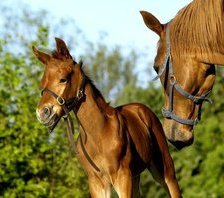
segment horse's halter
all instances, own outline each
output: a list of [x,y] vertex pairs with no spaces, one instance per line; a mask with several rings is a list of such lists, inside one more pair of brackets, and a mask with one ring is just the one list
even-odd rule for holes
[[[74,150],[74,153],[77,154],[76,145],[76,144],[73,138],[74,131],[74,127],[72,119],[69,113],[73,108],[77,108],[85,98],[86,96],[84,92],[85,88],[86,82],[85,78],[83,78],[80,88],[77,93],[76,97],[71,98],[67,100],[66,100],[62,97],[58,95],[54,92],[53,91],[48,89],[49,88],[45,88],[41,91],[41,95],[43,95],[44,92],[46,92],[54,97],[59,105],[62,106],[63,109],[65,113],[64,119],[67,121],[67,135],[71,145]],[[81,134],[79,137],[81,145],[82,150],[86,158],[92,166],[97,172],[100,172],[100,169],[98,167],[91,158],[87,152],[85,148],[84,143],[82,139]],[[61,118],[60,116],[59,118],[54,125],[50,130],[51,133]]]
[[[67,100],[66,100],[62,97],[58,95],[54,92],[51,90],[47,88],[45,88],[41,91],[41,95],[43,95],[45,91],[46,92],[55,98],[57,102],[63,109],[65,113],[65,116],[63,117],[67,117],[69,116],[69,112],[74,108],[77,107],[84,98],[85,96],[84,92],[85,84],[85,78],[84,78],[81,84],[81,86],[78,92],[77,93],[76,97],[73,97]],[[55,128],[57,123],[50,129],[50,132],[52,132],[54,128]],[[60,117],[58,121],[59,121],[61,117]]]
[[[206,93],[200,96],[196,96],[191,94],[186,91],[176,82],[176,78],[174,74],[172,61],[171,54],[170,40],[169,31],[169,22],[166,28],[166,52],[164,61],[160,70],[158,74],[153,80],[154,81],[161,77],[161,75],[165,72],[163,71],[168,71],[168,79],[170,80],[169,95],[169,104],[168,109],[167,109],[163,107],[162,110],[162,116],[168,119],[173,119],[173,120],[182,124],[189,125],[193,126],[199,122],[201,117],[201,107],[203,102],[205,101],[211,103],[212,103],[211,99],[208,98],[209,93],[210,95],[211,90],[210,90]],[[173,110],[174,101],[173,92],[174,89],[187,99],[188,99],[192,100],[195,104],[199,106],[198,114],[196,118],[194,119],[190,119],[182,118],[175,114]]]

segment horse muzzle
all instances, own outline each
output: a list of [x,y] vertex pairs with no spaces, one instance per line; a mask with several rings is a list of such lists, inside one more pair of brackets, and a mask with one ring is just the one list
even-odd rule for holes
[[38,118],[39,122],[47,127],[49,127],[51,131],[52,131],[58,122],[59,122],[60,118],[56,112],[54,112],[52,107],[44,107],[40,109],[38,109],[36,110],[37,120]]
[[164,128],[164,130],[166,137],[171,144],[172,144],[179,150],[183,148],[191,145],[194,141],[194,136],[193,127],[188,127],[190,126],[183,127],[183,124],[178,123],[172,120],[166,119],[163,126]]

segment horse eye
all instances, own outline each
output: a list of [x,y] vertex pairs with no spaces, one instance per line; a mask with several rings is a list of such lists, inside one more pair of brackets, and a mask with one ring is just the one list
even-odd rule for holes
[[61,78],[63,79],[60,79],[60,83],[67,83],[69,81],[65,78]]
[[156,72],[158,73],[159,71],[159,66],[158,65],[154,65],[153,67]]

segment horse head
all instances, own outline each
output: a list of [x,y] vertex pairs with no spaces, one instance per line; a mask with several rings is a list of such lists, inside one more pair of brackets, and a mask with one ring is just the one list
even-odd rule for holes
[[80,103],[83,98],[84,80],[82,69],[81,70],[82,65],[75,62],[70,54],[68,49],[64,41],[56,37],[57,50],[52,53],[51,55],[40,51],[33,47],[34,53],[39,60],[44,64],[45,68],[44,74],[41,81],[40,85],[42,89],[41,98],[37,107],[36,112],[38,120],[43,124],[48,126],[52,131],[62,116],[66,115],[71,110],[77,107]]
[[165,117],[164,124],[164,128],[167,139],[175,146],[179,149],[192,144],[194,139],[193,129],[195,124],[200,120],[202,104],[203,101],[209,101],[208,96],[214,83],[215,77],[215,69],[214,64],[202,61],[200,56],[193,52],[185,51],[180,48],[182,40],[179,41],[178,47],[173,45],[178,42],[173,34],[174,20],[166,24],[161,24],[157,18],[151,14],[145,11],[140,11],[146,26],[160,37],[158,44],[157,54],[154,61],[154,68],[160,78],[160,80],[164,89],[165,101],[164,107],[162,109],[163,116]]

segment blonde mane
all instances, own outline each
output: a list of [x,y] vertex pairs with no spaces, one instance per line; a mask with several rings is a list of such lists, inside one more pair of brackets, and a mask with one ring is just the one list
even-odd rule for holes
[[187,6],[180,10],[176,16],[172,21],[171,26],[171,32],[170,36],[172,48],[178,53],[187,53],[191,52],[195,53],[214,52],[220,52],[220,51],[224,53],[224,0],[195,0]]

